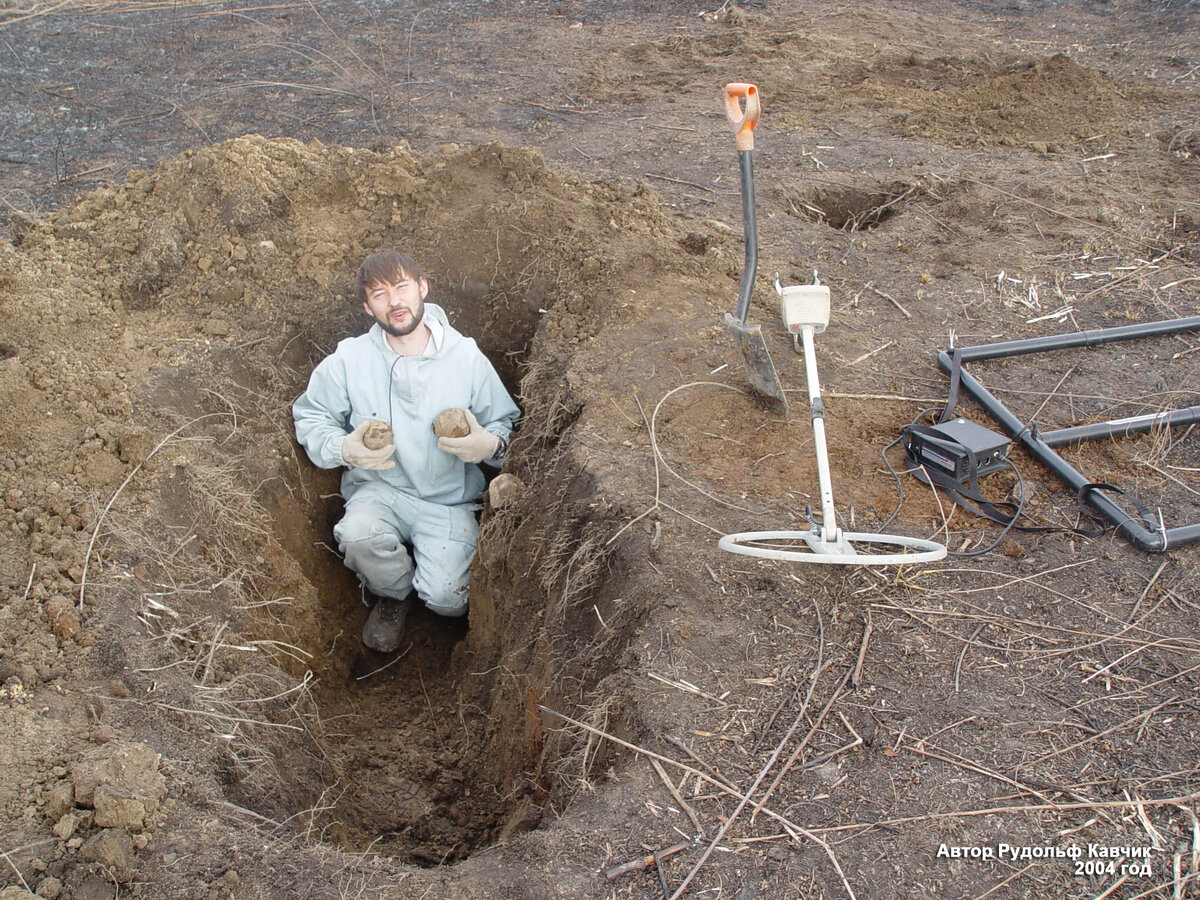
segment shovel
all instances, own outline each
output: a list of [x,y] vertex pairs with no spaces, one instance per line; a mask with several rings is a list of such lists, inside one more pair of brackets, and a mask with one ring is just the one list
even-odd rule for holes
[[758,254],[752,156],[754,131],[761,109],[757,86],[747,83],[729,83],[725,89],[726,112],[733,129],[739,155],[745,239],[745,259],[735,316],[726,313],[725,320],[740,355],[753,388],[777,404],[784,413],[789,409],[785,395],[761,332],[761,326],[746,324],[756,272]]

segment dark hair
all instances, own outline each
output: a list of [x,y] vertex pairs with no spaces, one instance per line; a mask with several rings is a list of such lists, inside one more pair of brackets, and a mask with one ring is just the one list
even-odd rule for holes
[[361,303],[366,301],[366,290],[369,286],[384,282],[394,284],[405,278],[418,281],[424,277],[420,265],[410,257],[394,250],[382,250],[371,254],[360,265],[355,280],[355,297]]

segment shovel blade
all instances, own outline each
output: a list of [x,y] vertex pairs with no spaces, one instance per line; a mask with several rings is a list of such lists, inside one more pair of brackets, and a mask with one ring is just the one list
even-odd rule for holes
[[761,326],[746,324],[726,312],[725,320],[742,360],[752,387],[779,407],[785,414],[788,410],[788,404],[781,384],[762,335]]

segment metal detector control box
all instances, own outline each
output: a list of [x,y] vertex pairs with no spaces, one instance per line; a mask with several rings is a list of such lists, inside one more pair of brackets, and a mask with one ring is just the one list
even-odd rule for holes
[[910,432],[907,436],[908,453],[914,461],[942,472],[961,484],[966,484],[972,476],[983,476],[1007,467],[1007,453],[1010,441],[1001,435],[962,417],[958,417],[936,425]]

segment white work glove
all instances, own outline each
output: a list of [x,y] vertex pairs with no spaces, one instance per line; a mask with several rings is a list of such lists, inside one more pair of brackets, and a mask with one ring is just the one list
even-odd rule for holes
[[465,414],[470,430],[468,435],[458,438],[442,437],[438,439],[438,448],[454,455],[468,463],[478,463],[493,458],[499,450],[501,442],[500,438],[483,428],[469,409],[464,409]]
[[383,470],[395,467],[395,462],[392,456],[395,450],[395,443],[389,443],[383,447],[375,450],[367,448],[363,442],[363,434],[370,423],[365,421],[347,435],[343,443],[341,452],[342,458],[346,465],[368,470]]

